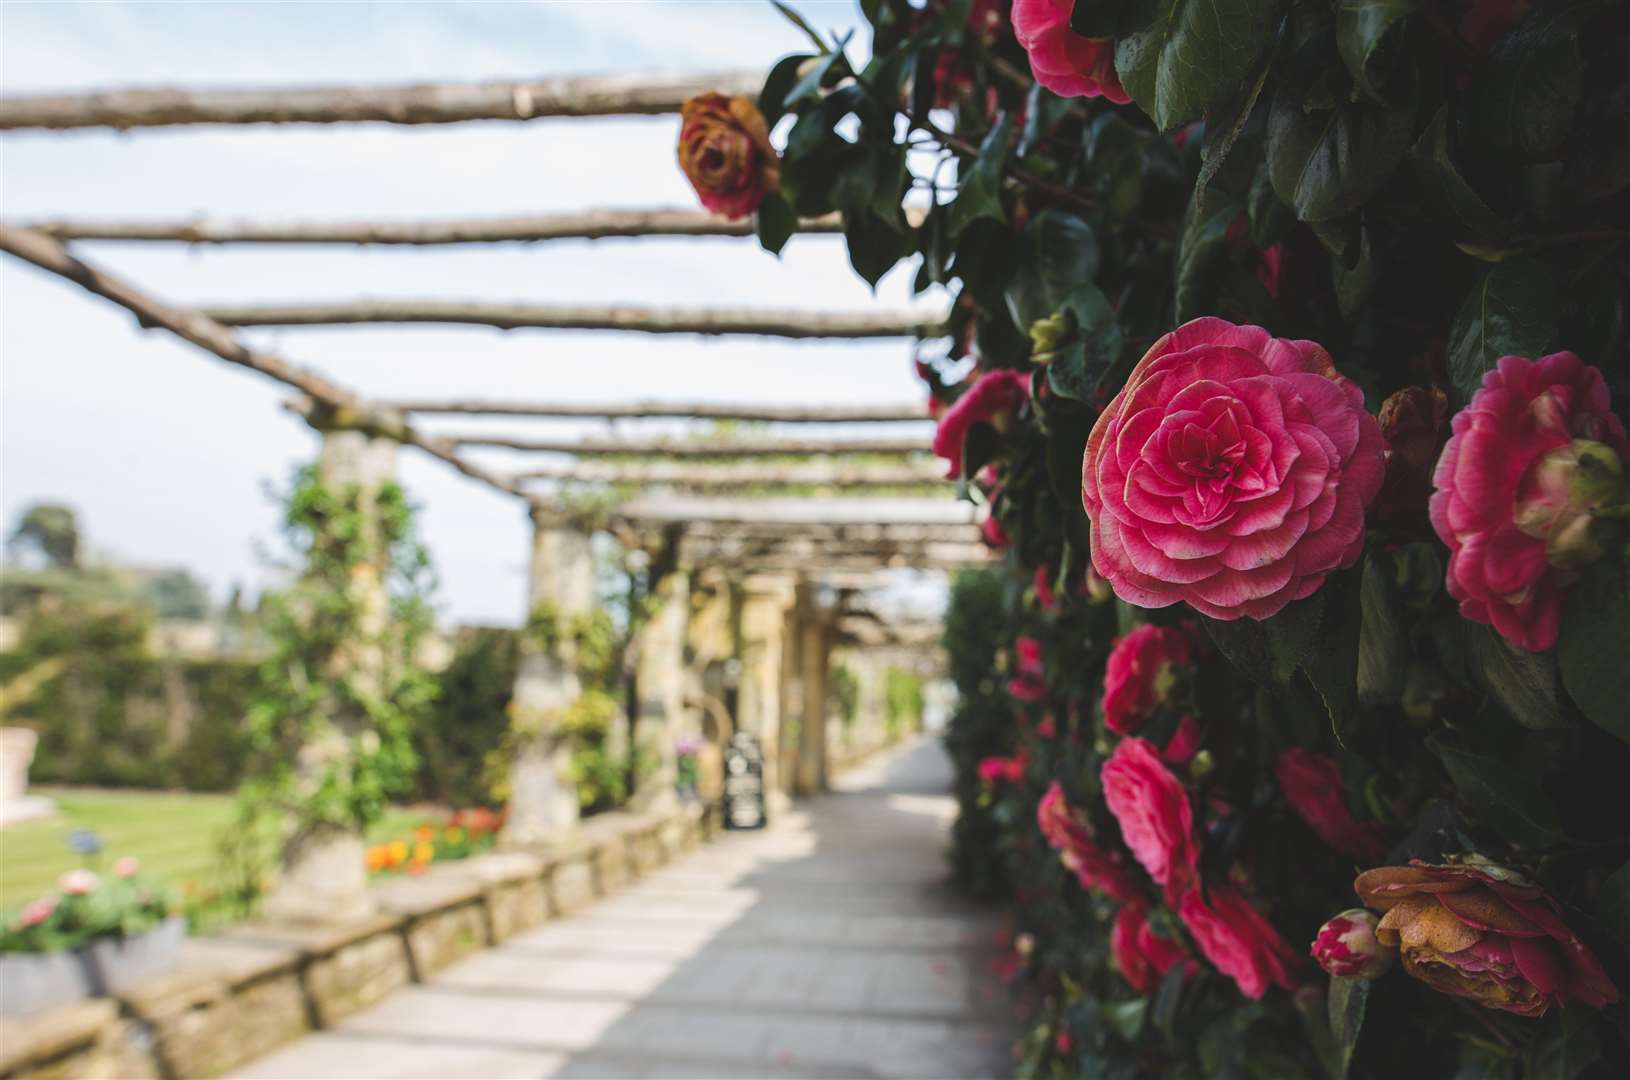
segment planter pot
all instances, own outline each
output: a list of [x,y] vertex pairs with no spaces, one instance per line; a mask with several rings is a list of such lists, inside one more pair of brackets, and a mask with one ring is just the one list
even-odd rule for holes
[[175,967],[185,935],[185,919],[173,916],[143,934],[128,938],[107,937],[92,939],[83,950],[93,992],[102,995],[121,994],[144,982],[165,974]]
[[58,952],[54,953],[6,953],[0,956],[0,1015],[25,1015],[83,999],[90,994],[89,976],[83,957],[77,952]]

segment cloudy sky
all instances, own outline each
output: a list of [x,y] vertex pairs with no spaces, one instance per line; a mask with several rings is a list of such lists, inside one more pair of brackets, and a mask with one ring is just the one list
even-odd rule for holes
[[[8,528],[21,507],[42,498],[73,504],[92,545],[135,564],[189,566],[221,597],[235,581],[255,586],[267,575],[256,550],[275,537],[276,511],[265,490],[315,453],[315,436],[279,408],[287,389],[221,363],[165,335],[141,333],[122,311],[8,258],[0,263],[0,349],[3,355],[0,503]],[[163,84],[226,85],[380,84],[629,71],[761,68],[804,42],[763,0],[592,0],[527,3],[42,3],[0,2],[0,88],[9,93]],[[281,220],[478,216],[622,206],[694,205],[674,162],[675,116],[403,128],[356,126],[9,134],[0,139],[0,205],[6,218],[218,216]],[[413,251],[81,245],[85,257],[181,303],[375,297],[751,305],[844,309],[907,304],[910,277],[899,269],[873,293],[848,270],[839,239],[796,238],[780,262],[740,239],[614,241]],[[260,331],[253,338],[372,396],[486,396],[591,400],[638,396],[765,402],[900,402],[920,399],[906,341],[842,344],[428,327]],[[442,612],[452,620],[515,623],[521,614],[527,528],[521,506],[408,451],[399,475],[423,509],[422,526],[442,576]],[[857,23],[854,0],[804,0],[799,6],[823,30]],[[585,430],[562,425],[462,420],[440,428],[477,424],[537,434]],[[494,450],[491,463],[508,467],[520,461]]]

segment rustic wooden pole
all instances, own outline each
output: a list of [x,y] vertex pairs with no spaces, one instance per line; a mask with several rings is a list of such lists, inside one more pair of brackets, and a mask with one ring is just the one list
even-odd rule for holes
[[370,414],[354,393],[273,353],[243,345],[225,326],[194,310],[166,305],[125,282],[74,257],[60,242],[41,234],[11,226],[0,225],[0,250],[67,279],[133,313],[143,328],[161,328],[228,362],[240,365],[293,387],[335,411],[338,425],[370,429],[421,449],[467,475],[508,494],[519,494],[506,478],[458,457],[454,447],[444,440],[420,434],[395,417]]
[[491,447],[525,451],[615,457],[714,458],[828,455],[899,455],[926,454],[930,448],[929,441],[917,438],[791,439],[759,438],[651,439],[647,440],[582,438],[576,439],[523,438],[500,435],[458,435],[448,436],[448,441],[456,447]]
[[602,463],[578,460],[564,465],[540,466],[514,475],[510,481],[518,485],[535,480],[642,487],[657,486],[700,491],[763,487],[770,488],[803,487],[836,488],[945,488],[943,464],[927,463],[918,467],[907,463],[892,465],[845,464],[838,462],[780,466],[753,464],[690,465],[670,462]]
[[392,87],[316,87],[292,89],[229,89],[199,90],[179,88],[121,89],[84,94],[12,96],[0,100],[0,130],[110,127],[122,129],[183,125],[289,123],[316,124],[371,122],[414,125],[489,120],[525,121],[540,118],[662,114],[676,112],[689,97],[711,90],[755,96],[763,83],[763,72],[737,70],[708,73],[654,73],[457,84],[426,84]]
[[[750,218],[733,221],[701,210],[674,208],[588,210],[582,212],[490,218],[406,221],[263,222],[204,218],[153,221],[68,219],[34,222],[25,226],[64,241],[79,240],[205,244],[335,245],[448,245],[663,236],[676,237],[746,237],[754,234],[755,222]],[[840,234],[843,222],[837,214],[801,220],[798,231],[811,234]]]
[[656,308],[627,305],[586,305],[366,299],[352,302],[316,302],[211,306],[198,309],[209,318],[228,326],[315,326],[430,323],[489,326],[507,330],[526,328],[581,330],[610,330],[659,334],[739,334],[805,339],[816,338],[857,339],[936,336],[941,332],[941,318],[909,312],[865,312],[835,313],[796,310],[705,308]]
[[633,419],[664,418],[708,419],[783,423],[932,422],[925,406],[914,402],[896,405],[796,405],[662,401],[654,400],[577,402],[474,400],[414,400],[374,403],[379,407],[406,413],[523,416],[527,417]]

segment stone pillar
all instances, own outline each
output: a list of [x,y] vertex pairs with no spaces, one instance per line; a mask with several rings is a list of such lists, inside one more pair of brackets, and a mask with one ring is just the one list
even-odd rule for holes
[[684,650],[690,611],[690,584],[688,572],[675,568],[654,585],[660,604],[640,632],[636,681],[638,699],[633,736],[636,753],[654,765],[648,774],[638,779],[631,803],[632,809],[668,811],[677,805],[677,759],[674,740],[687,731],[684,721],[686,677]]
[[[28,773],[38,740],[37,733],[31,729],[18,727],[2,727],[0,731],[0,826],[51,815],[54,811],[54,803],[48,798],[27,795]],[[18,692],[17,700],[27,699],[32,689],[24,689]],[[59,662],[51,667],[53,673],[61,667]]]
[[825,791],[827,784],[827,732],[828,690],[833,633],[830,613],[813,609],[801,620],[802,710],[801,735],[795,791],[800,795],[811,795]]
[[754,577],[744,581],[741,614],[741,671],[738,702],[738,722],[741,729],[758,736],[764,755],[764,785],[772,809],[783,809],[787,803],[780,759],[783,671],[787,614],[794,598],[792,584],[784,578]]
[[578,698],[581,688],[573,663],[571,642],[564,640],[568,621],[594,608],[594,577],[590,534],[549,519],[534,509],[527,612],[529,626],[536,619],[554,619],[554,648],[537,633],[523,634],[517,676],[511,704],[511,728],[517,747],[510,771],[510,796],[503,839],[508,846],[538,846],[571,834],[579,819],[577,795],[568,775],[570,747],[558,734],[560,714]]
[[[323,438],[317,467],[322,484],[337,495],[356,492],[368,558],[351,569],[350,585],[361,608],[360,634],[350,649],[336,658],[365,688],[370,682],[380,689],[385,661],[382,638],[390,614],[387,588],[388,554],[378,533],[377,496],[381,488],[394,480],[398,444],[394,440],[362,431],[324,427],[312,420]],[[268,920],[295,923],[335,923],[365,918],[375,910],[368,888],[364,837],[359,830],[331,826],[297,831],[284,842],[278,884],[264,904],[263,913]],[[335,730],[323,739],[300,748],[295,763],[296,775],[319,776],[330,762],[352,752],[351,743],[372,733]]]

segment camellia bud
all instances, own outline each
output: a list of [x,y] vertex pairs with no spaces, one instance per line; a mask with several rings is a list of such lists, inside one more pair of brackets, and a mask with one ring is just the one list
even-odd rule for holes
[[1377,419],[1389,446],[1384,484],[1375,506],[1376,519],[1388,528],[1414,533],[1426,531],[1426,505],[1432,489],[1431,481],[1434,464],[1449,433],[1447,399],[1442,389],[1411,386],[1394,393],[1381,406]]
[[1601,558],[1604,548],[1594,526],[1596,517],[1616,517],[1628,512],[1624,466],[1616,452],[1606,444],[1588,439],[1576,439],[1545,454],[1531,466],[1518,488],[1513,521],[1524,534],[1546,540],[1546,560],[1558,568],[1577,569]]
[[1073,331],[1073,320],[1068,313],[1060,311],[1045,318],[1034,321],[1029,328],[1029,334],[1032,345],[1032,353],[1031,358],[1034,363],[1045,364],[1051,361],[1054,352],[1060,347]]
[[1397,960],[1397,949],[1383,944],[1375,937],[1379,918],[1367,908],[1353,908],[1334,916],[1321,927],[1311,948],[1311,955],[1327,973],[1337,976],[1375,979],[1389,971]]

